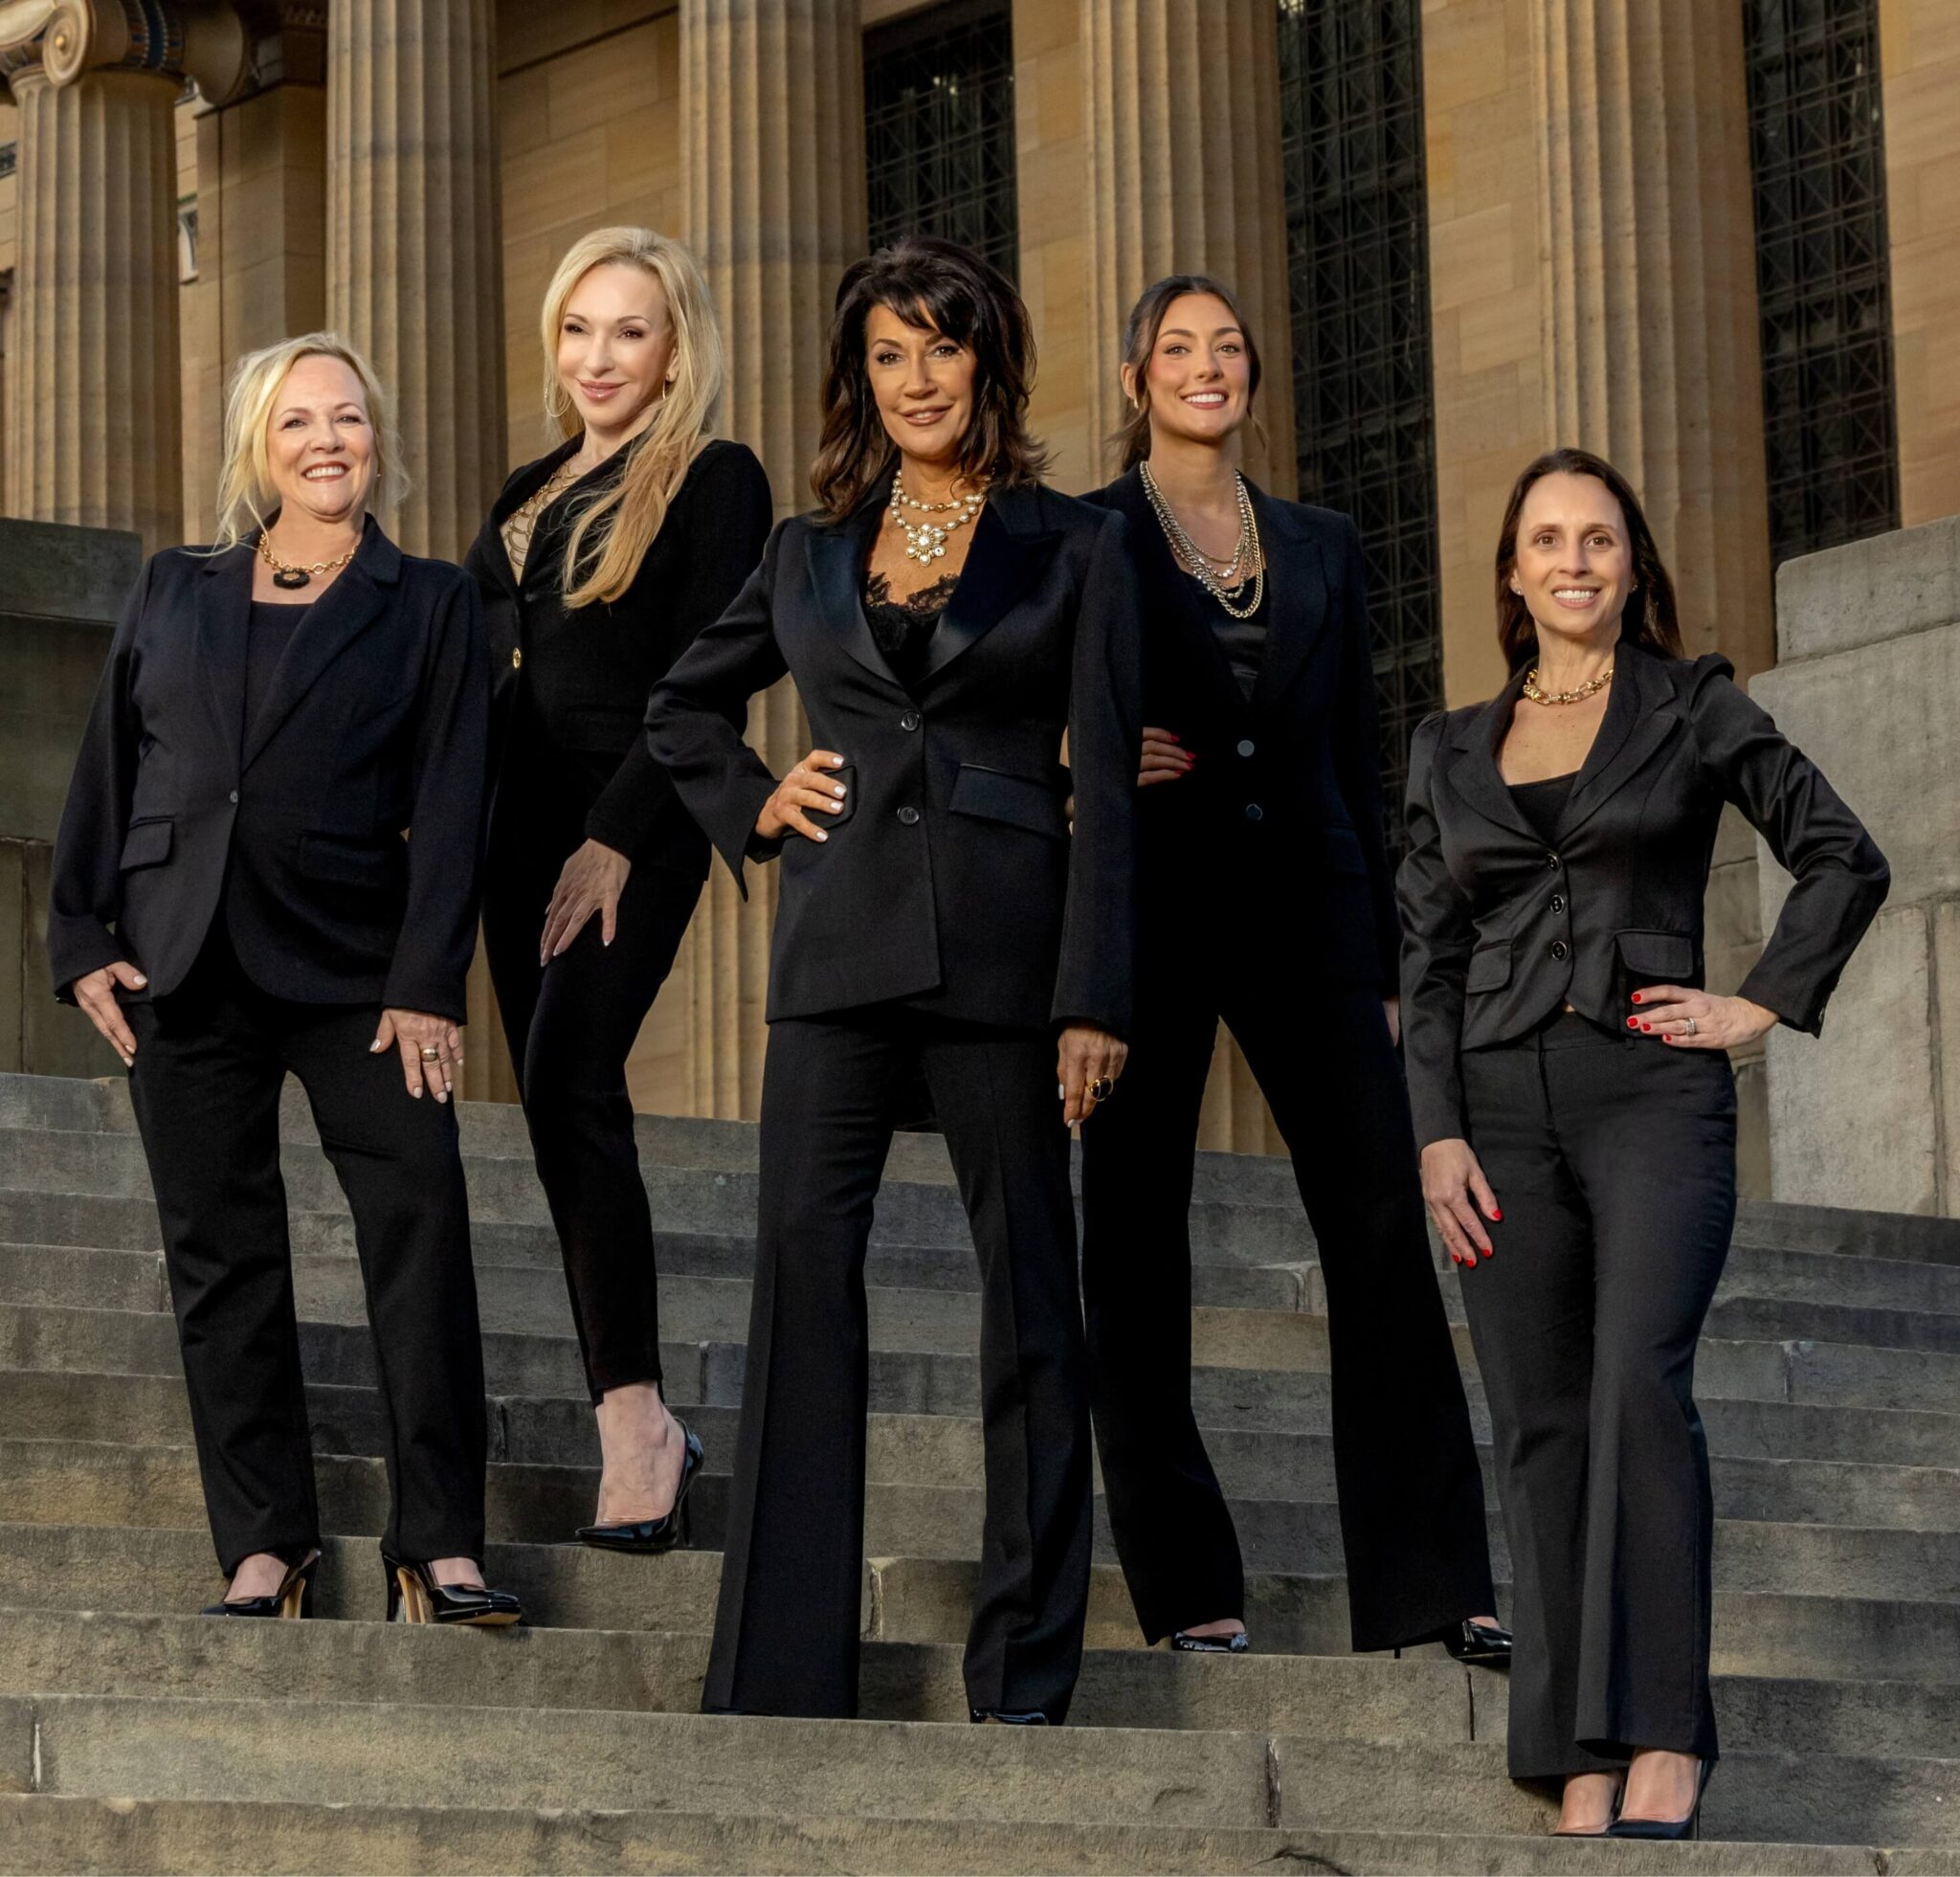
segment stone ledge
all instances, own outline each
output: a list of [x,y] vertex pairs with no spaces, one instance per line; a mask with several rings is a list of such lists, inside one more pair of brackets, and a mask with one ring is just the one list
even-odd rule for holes
[[1775,577],[1779,664],[1844,652],[1960,618],[1960,517],[1949,517],[1912,528],[1849,544],[1783,563]]

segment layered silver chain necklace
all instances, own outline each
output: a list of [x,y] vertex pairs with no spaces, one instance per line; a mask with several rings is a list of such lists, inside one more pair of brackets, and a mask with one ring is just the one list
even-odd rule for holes
[[[1139,464],[1144,490],[1173,551],[1189,572],[1230,616],[1239,620],[1251,617],[1262,604],[1265,569],[1255,517],[1244,477],[1234,472],[1240,530],[1232,557],[1221,563],[1200,551],[1155,482],[1147,459]],[[1247,568],[1252,569],[1250,597],[1241,606],[1232,596],[1245,592]]]

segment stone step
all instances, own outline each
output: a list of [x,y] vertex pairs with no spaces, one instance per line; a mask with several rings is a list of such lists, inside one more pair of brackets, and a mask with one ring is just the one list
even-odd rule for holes
[[[0,1695],[130,1693],[165,1696],[684,1712],[697,1711],[710,1642],[706,1629],[610,1631],[530,1626],[494,1651],[449,1632],[368,1620],[213,1624],[201,1617],[24,1609],[0,1618]],[[1508,1679],[1428,1654],[1406,1658],[1257,1654],[1235,1659],[1178,1656],[1160,1649],[1089,1649],[1069,1720],[1080,1726],[1276,1732],[1328,1738],[1459,1742],[1504,1739]],[[1960,1736],[1960,1685],[1720,1676],[1714,1693],[1726,1751],[1926,1757]],[[863,1649],[859,1709],[866,1719],[965,1721],[967,1710],[959,1644],[870,1641]]]
[[993,1877],[1001,1871],[1204,1877],[1252,1871],[1316,1870],[1418,1877],[1550,1877],[1553,1872],[1605,1872],[1616,1877],[1952,1877],[1949,1850],[1745,1843],[1570,1844],[1543,1836],[1353,1831],[1278,1826],[1213,1828],[1138,1824],[1083,1826],[809,1816],[793,1819],[670,1810],[481,1809],[233,1800],[147,1800],[0,1795],[0,1873],[238,1873],[330,1871],[355,1877],[494,1873],[575,1877],[654,1872],[790,1874],[911,1871],[925,1877]]
[[[1717,1512],[1727,1519],[1960,1532],[1960,1468],[1715,1455],[1712,1469]],[[0,1370],[0,1425],[14,1439],[99,1443],[188,1445],[191,1439],[189,1407],[180,1384],[167,1378]],[[1224,1428],[1209,1432],[1208,1447],[1222,1486],[1233,1499],[1327,1500],[1336,1492],[1330,1435]],[[983,1480],[981,1425],[976,1418],[944,1415],[872,1417],[866,1476],[875,1483],[977,1487]],[[492,1460],[527,1464],[594,1468],[600,1458],[591,1410],[583,1398],[500,1397],[489,1402]],[[319,1453],[373,1456],[385,1451],[380,1397],[373,1390],[316,1386],[308,1393],[314,1447]],[[687,1403],[677,1391],[670,1398],[706,1443],[710,1474],[726,1472],[735,1443],[736,1407]],[[1496,1496],[1488,1448],[1482,1452],[1487,1498]]]
[[[790,1817],[815,1813],[1065,1825],[1152,1823],[1216,1828],[1277,1825],[1522,1834],[1545,1827],[1552,1809],[1548,1796],[1507,1780],[1500,1743],[1387,1743],[1275,1733],[1122,1729],[986,1730],[890,1721],[826,1722],[691,1714],[309,1702],[303,1719],[304,1755],[294,1754],[282,1704],[250,1700],[51,1694],[0,1700],[0,1783],[62,1796],[269,1799],[325,1803],[458,1804],[494,1793],[507,1806],[687,1806]],[[1960,1762],[1737,1753],[1727,1755],[1704,1808],[1704,1831],[1714,1838],[1960,1845]]]
[[[1857,1569],[1813,1574],[1811,1590],[1767,1588],[1765,1577],[1790,1577],[1775,1528],[1751,1528],[1768,1540],[1762,1552],[1725,1561],[1718,1542],[1713,1665],[1721,1675],[1960,1684],[1960,1608],[1953,1600],[1915,1600],[1862,1589]],[[203,1525],[150,1529],[53,1522],[0,1524],[0,1608],[89,1608],[143,1614],[180,1614],[202,1607],[223,1590]],[[520,1592],[532,1623],[554,1628],[683,1631],[711,1628],[722,1559],[717,1551],[680,1551],[658,1559],[627,1558],[568,1544],[493,1544],[484,1564],[492,1579]],[[866,1561],[865,1635],[880,1641],[956,1643],[967,1632],[976,1574],[969,1561],[878,1552]],[[1249,1572],[1247,1620],[1258,1650],[1272,1655],[1347,1656],[1349,1635],[1345,1581],[1337,1571]],[[385,1587],[373,1539],[329,1538],[316,1591],[320,1615],[373,1620],[383,1613]],[[1091,1648],[1134,1649],[1142,1641],[1120,1572],[1107,1562],[1094,1566],[1086,1634]],[[1835,1595],[1821,1587],[1829,1580],[1846,1586]]]

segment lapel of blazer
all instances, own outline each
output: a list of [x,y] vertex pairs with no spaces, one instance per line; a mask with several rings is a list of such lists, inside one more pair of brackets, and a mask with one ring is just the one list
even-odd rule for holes
[[881,515],[883,495],[889,484],[881,483],[867,496],[862,506],[843,522],[813,526],[807,533],[807,563],[818,608],[845,652],[867,671],[896,687],[899,682],[879,647],[863,612],[859,577]]
[[1176,562],[1144,487],[1140,471],[1133,467],[1103,490],[1104,502],[1124,514],[1131,528],[1131,549],[1140,574],[1147,629],[1166,635],[1182,648],[1175,669],[1184,669],[1184,659],[1192,660],[1212,688],[1216,704],[1235,714],[1243,710],[1246,703],[1214,632],[1204,624],[1196,585]]
[[1324,549],[1290,505],[1269,499],[1247,479],[1256,519],[1267,554],[1266,590],[1269,599],[1266,643],[1251,703],[1261,712],[1276,708],[1307,662],[1333,612]]
[[222,749],[236,767],[244,733],[245,667],[255,548],[252,545],[242,545],[204,562],[195,590],[196,649]]
[[1615,678],[1601,726],[1574,784],[1559,825],[1559,838],[1565,839],[1640,770],[1684,719],[1681,704],[1656,659],[1638,648],[1623,645],[1616,650]]
[[1003,617],[1036,581],[1051,560],[1061,536],[1058,532],[1041,530],[1037,486],[1026,485],[1002,490],[990,498],[976,524],[973,539],[954,592],[928,644],[922,680],[937,674],[974,644]]
[[265,701],[254,723],[246,727],[240,769],[249,768],[283,723],[327,668],[381,614],[399,578],[401,554],[370,515],[354,560],[312,607],[290,637],[276,667]]
[[575,436],[563,443],[511,483],[493,505],[479,535],[483,557],[497,582],[513,600],[519,596],[519,584],[512,572],[509,556],[501,537],[502,525],[523,503],[543,486],[552,474],[579,448],[583,437]]
[[1499,770],[1498,754],[1529,667],[1520,667],[1495,698],[1466,717],[1453,739],[1456,753],[1449,770],[1449,780],[1459,795],[1487,819],[1542,848],[1543,840],[1512,798]]

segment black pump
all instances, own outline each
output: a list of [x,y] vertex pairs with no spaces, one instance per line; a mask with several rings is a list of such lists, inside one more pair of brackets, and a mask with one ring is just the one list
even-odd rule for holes
[[686,1503],[691,1486],[704,1463],[704,1452],[699,1437],[676,1417],[676,1422],[684,1437],[683,1464],[674,1504],[667,1514],[656,1519],[599,1524],[576,1530],[578,1541],[593,1548],[639,1553],[662,1553],[688,1539],[689,1524]]
[[301,1619],[311,1617],[311,1576],[323,1553],[318,1547],[310,1548],[299,1560],[290,1564],[278,1589],[271,1595],[218,1602],[204,1609],[202,1615],[267,1619]]
[[387,1620],[453,1625],[505,1626],[523,1620],[522,1603],[514,1593],[479,1586],[442,1585],[435,1580],[428,1563],[396,1559],[384,1551],[382,1557],[388,1580]]

